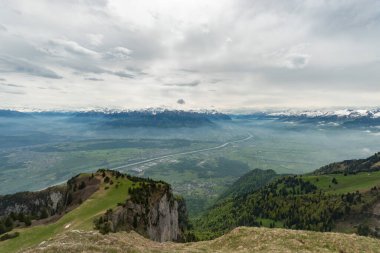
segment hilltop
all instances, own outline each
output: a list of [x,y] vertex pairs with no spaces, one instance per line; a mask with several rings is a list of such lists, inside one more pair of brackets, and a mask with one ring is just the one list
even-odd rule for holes
[[354,174],[360,172],[368,172],[379,171],[380,169],[380,152],[379,152],[370,157],[364,159],[346,160],[341,162],[333,163],[330,164],[322,167],[314,172],[314,174],[318,175],[327,174],[342,174],[340,173],[349,174]]
[[376,239],[354,235],[335,233],[325,233],[306,231],[300,231],[284,229],[252,228],[244,227],[239,227],[215,240],[189,243],[174,243],[170,242],[158,243],[147,239],[134,232],[122,232],[110,234],[104,236],[96,232],[87,232],[75,230],[59,235],[25,251],[25,253],[53,253],[96,252],[102,253],[135,252],[201,252],[276,252],[366,252],[370,253],[380,252],[380,242]]

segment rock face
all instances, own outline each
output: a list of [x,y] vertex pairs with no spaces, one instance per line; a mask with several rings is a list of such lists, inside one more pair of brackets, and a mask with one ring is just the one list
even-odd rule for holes
[[145,191],[140,188],[136,193],[131,193],[132,197],[123,204],[113,210],[108,210],[105,215],[98,220],[97,226],[102,233],[134,230],[139,233],[152,240],[161,242],[168,241],[185,241],[184,233],[187,227],[187,215],[185,203],[183,199],[174,197],[168,185],[161,185],[153,188],[149,184],[144,186]]
[[53,215],[63,210],[65,206],[65,203],[67,188],[63,186],[61,187],[51,187],[41,191],[37,192],[22,192],[11,195],[0,196],[0,217],[8,215],[12,213],[20,213],[33,214],[38,216],[42,213],[42,208],[51,215]]
[[[35,219],[44,218],[65,212],[69,210],[74,206],[79,204],[90,196],[94,192],[98,189],[100,181],[93,177],[81,177],[77,176],[72,178],[64,185],[53,186],[43,190],[34,192],[18,192],[18,193],[0,196],[0,218],[5,217],[11,214],[22,214],[31,216]],[[80,186],[82,182],[82,188]]]
[[168,198],[168,194],[164,194],[157,204],[156,202],[153,207],[150,211],[148,215],[148,225],[147,232],[150,238],[157,241],[176,241],[180,239],[181,234],[181,230],[179,226],[178,202],[176,200],[171,207],[171,205]]

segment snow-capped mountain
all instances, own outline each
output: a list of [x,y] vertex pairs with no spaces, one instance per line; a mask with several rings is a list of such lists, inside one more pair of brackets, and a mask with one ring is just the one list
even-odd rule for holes
[[272,112],[267,114],[268,116],[283,117],[293,117],[316,118],[340,118],[345,119],[343,118],[349,119],[366,118],[370,118],[374,119],[376,118],[380,118],[380,108],[375,109],[344,109],[327,111],[317,110],[306,110],[304,111],[290,110],[278,112]]

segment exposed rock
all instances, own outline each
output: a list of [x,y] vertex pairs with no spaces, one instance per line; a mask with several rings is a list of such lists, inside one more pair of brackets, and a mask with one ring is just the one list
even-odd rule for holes
[[[72,209],[75,205],[79,204],[90,196],[94,192],[98,189],[100,181],[94,177],[80,177],[79,175],[68,180],[67,184],[49,187],[49,188],[39,191],[33,192],[21,192],[0,196],[0,218],[8,216],[12,213],[17,214],[21,213],[37,219],[55,215],[60,214]],[[86,187],[79,189],[80,183],[85,181]]]
[[[97,227],[102,233],[133,230],[153,240],[162,242],[167,241],[184,241],[185,237],[184,233],[187,227],[187,215],[185,203],[183,199],[174,197],[169,186],[164,183],[154,187],[152,185],[157,183],[145,184],[137,193],[131,193],[133,196],[122,205],[113,210],[108,210],[105,215],[95,222]],[[138,193],[138,196],[133,195]]]
[[12,213],[20,213],[31,214],[39,216],[41,213],[42,208],[45,208],[47,212],[51,215],[53,215],[63,210],[65,203],[65,199],[67,190],[66,186],[59,187],[55,186],[56,187],[51,187],[41,191],[35,192],[21,192],[14,194],[10,195],[0,196],[0,216],[4,216],[8,215]]

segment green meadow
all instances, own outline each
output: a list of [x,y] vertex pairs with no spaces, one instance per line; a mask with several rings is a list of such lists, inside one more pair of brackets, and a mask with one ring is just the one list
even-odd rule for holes
[[[375,172],[365,172],[359,173],[355,175],[333,174],[325,175],[307,176],[303,176],[303,179],[312,183],[316,185],[317,187],[322,189],[328,193],[335,194],[339,194],[359,191],[365,191],[375,186],[380,187],[380,171]],[[338,183],[336,184],[332,183],[334,177]]]

